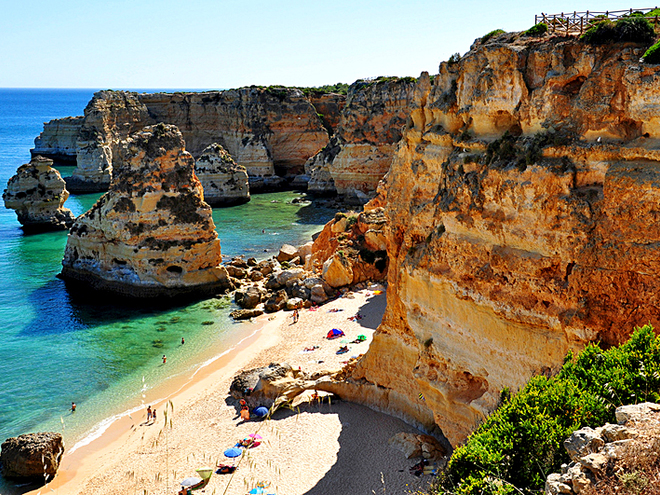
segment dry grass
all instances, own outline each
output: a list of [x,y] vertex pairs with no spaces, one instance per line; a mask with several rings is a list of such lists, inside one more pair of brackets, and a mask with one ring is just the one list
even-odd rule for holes
[[608,471],[607,476],[599,481],[593,486],[583,492],[584,495],[660,495],[660,423],[656,420],[650,420],[627,426],[637,430],[640,435],[628,444],[614,464]]

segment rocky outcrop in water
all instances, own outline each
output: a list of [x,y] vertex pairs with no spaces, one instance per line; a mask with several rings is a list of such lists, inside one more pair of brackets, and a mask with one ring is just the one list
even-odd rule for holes
[[71,210],[62,207],[69,195],[65,187],[65,182],[56,169],[52,168],[53,161],[40,156],[35,156],[29,163],[19,167],[16,174],[10,178],[3,196],[5,207],[15,210],[19,221],[26,231],[42,231],[67,229],[73,224],[75,217]]
[[83,116],[78,116],[51,120],[51,121],[44,123],[44,129],[40,135],[35,139],[35,148],[31,150],[32,156],[42,155],[57,161],[69,164],[71,162],[75,163],[78,149],[77,144],[78,137],[83,123]]
[[214,143],[205,149],[195,163],[195,172],[202,185],[204,192],[204,199],[210,206],[226,206],[245,203],[249,201],[250,197],[248,183],[248,175],[245,167],[238,165],[221,145]]
[[348,201],[358,204],[363,204],[375,195],[377,185],[389,169],[395,149],[409,114],[415,83],[415,78],[380,78],[374,81],[358,81],[349,88],[346,104],[342,111],[336,132],[327,146],[307,162],[305,169],[310,178],[308,186],[308,191],[320,194],[340,194]]
[[0,461],[2,468],[2,475],[7,478],[17,479],[23,481],[40,481],[44,483],[53,479],[58,469],[64,450],[62,434],[50,432],[48,433],[32,433],[10,438],[1,444]]
[[385,231],[389,258],[387,310],[368,352],[358,365],[352,379],[363,382],[363,402],[386,409],[431,432],[438,426],[453,444],[460,443],[496,405],[502,388],[518,389],[535,373],[550,373],[561,365],[567,352],[595,339],[611,345],[623,341],[639,323],[660,324],[660,306],[658,204],[660,196],[660,153],[657,149],[660,67],[638,63],[645,47],[634,44],[588,45],[571,38],[530,39],[509,33],[475,45],[457,64],[443,63],[433,81],[424,73],[416,88],[407,127],[377,198],[365,208],[383,207],[389,221]]
[[70,231],[64,256],[62,274],[64,278],[82,282],[95,288],[135,297],[151,297],[220,292],[232,287],[225,269],[221,264],[220,245],[211,215],[211,208],[203,200],[202,186],[194,173],[194,160],[186,150],[181,133],[172,125],[157,124],[132,135],[122,145],[114,169],[114,176],[109,191],[87,212],[78,218]]
[[[70,190],[76,192],[107,190],[118,155],[119,143],[129,135],[145,126],[162,122],[175,125],[180,129],[190,153],[198,158],[205,148],[214,143],[221,144],[238,164],[245,166],[250,177],[252,190],[278,188],[303,171],[306,160],[328,143],[328,133],[310,100],[299,89],[250,87],[233,90],[195,93],[169,93],[141,94],[123,91],[101,91],[96,93],[88,105],[83,118],[58,119],[45,124],[43,132],[35,142],[35,150],[52,157],[69,156],[77,158],[77,166],[71,178],[67,180]],[[319,97],[326,106],[330,118],[333,111],[332,102]]]

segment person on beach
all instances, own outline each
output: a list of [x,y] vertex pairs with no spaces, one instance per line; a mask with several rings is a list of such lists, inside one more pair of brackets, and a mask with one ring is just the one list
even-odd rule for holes
[[71,411],[73,414],[76,410],[76,406],[77,407],[75,403],[76,402],[72,402],[71,407]]
[[156,419],[156,410],[157,409],[153,408],[152,413],[152,423],[155,423]]
[[147,422],[149,422],[151,420],[152,416],[152,410],[150,404],[147,408]]
[[163,364],[166,364],[166,355],[163,355],[162,360]]
[[293,317],[293,322],[294,324],[298,322],[299,318],[299,314],[298,309],[294,309],[292,317]]

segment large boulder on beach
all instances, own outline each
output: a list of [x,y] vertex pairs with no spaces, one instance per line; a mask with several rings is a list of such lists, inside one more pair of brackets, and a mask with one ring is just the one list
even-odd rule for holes
[[279,311],[284,308],[288,300],[288,296],[285,290],[279,290],[268,299],[264,305],[265,312],[275,312]]
[[59,467],[64,450],[62,434],[53,432],[32,433],[10,438],[1,444],[0,463],[2,467],[2,475],[7,478],[47,482],[54,477]]
[[54,161],[40,156],[35,156],[29,163],[19,167],[15,175],[10,178],[3,194],[4,203],[6,208],[15,210],[18,220],[26,231],[37,232],[68,229],[74,223],[75,217],[71,211],[63,206],[69,194],[65,187],[65,182],[58,171],[52,167]]
[[327,284],[334,288],[345,286],[351,284],[353,280],[353,271],[350,263],[340,254],[335,254],[323,264],[323,278]]
[[261,298],[262,294],[260,290],[253,286],[251,286],[243,290],[236,291],[234,297],[235,301],[241,308],[246,309],[253,309],[261,302]]

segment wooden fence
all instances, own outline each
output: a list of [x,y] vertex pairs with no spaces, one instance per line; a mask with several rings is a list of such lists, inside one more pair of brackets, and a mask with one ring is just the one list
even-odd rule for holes
[[[615,21],[621,18],[629,16],[634,12],[637,13],[647,14],[659,8],[655,7],[653,8],[632,9],[624,10],[599,12],[593,11],[553,14],[547,14],[535,15],[535,24],[544,23],[548,26],[548,32],[569,35],[580,35],[597,23],[605,19]],[[658,27],[658,15],[644,15],[645,18],[654,25],[654,29]]]

